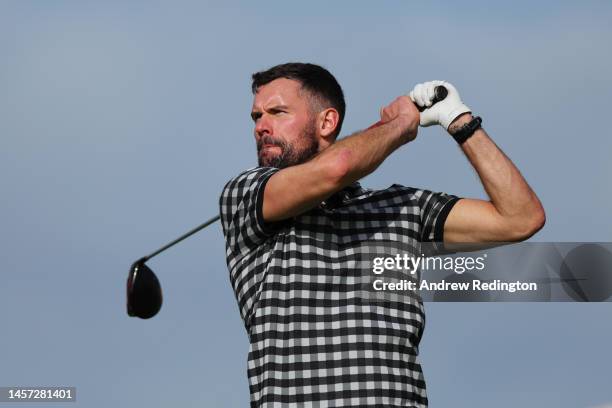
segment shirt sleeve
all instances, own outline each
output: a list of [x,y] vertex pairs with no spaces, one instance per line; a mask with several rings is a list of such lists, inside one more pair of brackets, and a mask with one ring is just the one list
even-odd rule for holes
[[263,218],[263,195],[266,184],[271,176],[280,169],[269,167],[258,167],[247,170],[229,181],[224,187],[219,200],[221,223],[228,248],[235,254],[245,254],[255,248],[278,230],[283,222],[266,223]]
[[452,208],[461,197],[441,192],[434,192],[427,190],[417,190],[415,194],[420,210],[421,230],[421,234],[420,238],[421,242],[435,242],[442,243],[444,239],[444,224]]

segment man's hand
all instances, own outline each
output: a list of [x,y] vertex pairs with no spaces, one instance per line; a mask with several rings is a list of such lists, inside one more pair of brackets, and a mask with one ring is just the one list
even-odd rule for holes
[[[410,93],[410,98],[418,105],[426,108],[420,115],[420,125],[424,127],[439,124],[447,130],[452,122],[457,118],[464,113],[471,112],[471,109],[464,104],[461,100],[458,92],[454,86],[448,82],[436,80],[423,83],[416,85]],[[446,98],[432,106],[432,102],[435,94],[434,90],[436,86],[444,86],[448,92]]]
[[403,143],[407,143],[415,139],[417,135],[420,118],[420,114],[413,101],[407,96],[400,96],[393,101],[392,103],[385,107],[381,108],[380,112],[381,122],[386,123],[396,121],[400,129]]

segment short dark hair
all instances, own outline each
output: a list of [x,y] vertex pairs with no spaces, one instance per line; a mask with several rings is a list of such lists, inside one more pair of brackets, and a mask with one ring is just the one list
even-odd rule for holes
[[262,86],[280,78],[295,80],[301,83],[303,89],[307,91],[316,98],[337,110],[339,114],[339,118],[338,125],[334,133],[334,139],[338,136],[344,119],[346,106],[342,89],[334,76],[326,69],[318,65],[307,63],[302,63],[293,62],[277,65],[267,70],[252,74],[252,90],[253,94],[257,93],[258,89]]

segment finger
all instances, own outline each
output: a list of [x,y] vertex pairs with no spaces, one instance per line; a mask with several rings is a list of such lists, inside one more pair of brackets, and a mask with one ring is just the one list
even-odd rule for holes
[[415,100],[414,94],[414,90],[415,89],[411,90],[408,96],[409,96],[413,103],[417,102]]
[[425,106],[425,103],[424,84],[418,84],[415,88],[414,90],[415,102],[418,106]]
[[427,101],[426,107],[430,107],[431,106],[435,96],[435,89],[436,85],[432,82],[428,83],[428,84],[425,90],[426,94],[426,103]]

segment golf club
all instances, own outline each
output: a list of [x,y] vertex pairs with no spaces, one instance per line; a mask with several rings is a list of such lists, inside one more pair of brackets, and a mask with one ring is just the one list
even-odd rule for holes
[[[157,314],[161,308],[163,300],[162,292],[160,283],[154,272],[145,264],[145,262],[176,244],[215,222],[219,220],[220,216],[215,216],[207,221],[164,246],[150,254],[135,261],[130,268],[127,283],[127,312],[129,316],[145,319],[149,319]],[[447,89],[443,86],[438,86],[434,90],[435,94],[432,105],[444,99],[448,93]],[[370,127],[369,129],[382,125],[380,121]],[[418,106],[419,111],[422,111],[426,108]]]
[[145,263],[145,262],[178,243],[206,227],[219,220],[220,216],[215,216],[202,224],[150,254],[135,261],[130,268],[127,283],[127,312],[129,316],[145,319],[151,318],[157,314],[161,308],[162,304],[162,293],[161,286],[158,279],[154,273]]

